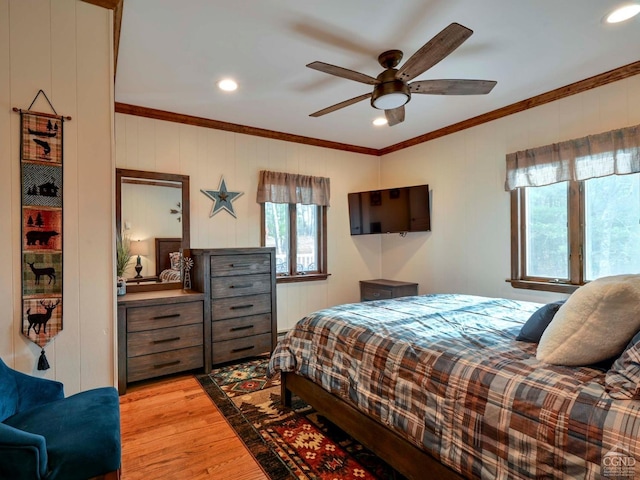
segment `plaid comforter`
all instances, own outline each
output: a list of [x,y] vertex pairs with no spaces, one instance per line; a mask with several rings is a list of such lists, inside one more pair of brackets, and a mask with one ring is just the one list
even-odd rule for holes
[[[292,371],[310,379],[401,434],[465,477],[488,479],[540,478],[603,479],[603,461],[615,452],[640,459],[640,401],[612,400],[604,390],[604,371],[599,369],[552,366],[536,361],[535,344],[514,341],[521,326],[540,305],[536,303],[462,295],[425,295],[388,300],[342,305],[316,312],[302,319],[279,343],[270,360],[268,372]],[[634,478],[631,471],[625,478]]]

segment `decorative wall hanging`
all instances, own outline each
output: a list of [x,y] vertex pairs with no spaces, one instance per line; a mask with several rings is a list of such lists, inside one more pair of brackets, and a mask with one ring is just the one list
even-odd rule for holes
[[[20,157],[22,190],[22,224],[21,233],[22,255],[22,334],[41,348],[38,371],[50,368],[43,349],[63,328],[62,316],[63,214],[63,122],[72,118],[58,115],[44,92],[40,90],[27,110],[13,109],[21,115]],[[45,97],[54,114],[34,112],[30,109],[41,94]]]
[[223,209],[227,211],[235,218],[237,218],[232,204],[238,197],[242,196],[244,192],[228,192],[224,178],[222,176],[218,190],[201,189],[200,191],[208,197],[214,202],[209,217],[209,219]]
[[181,222],[182,209],[181,208],[181,202],[178,202],[176,206],[178,207],[177,209],[171,208],[170,210],[170,214],[174,214],[177,215],[177,218],[176,218],[178,222]]

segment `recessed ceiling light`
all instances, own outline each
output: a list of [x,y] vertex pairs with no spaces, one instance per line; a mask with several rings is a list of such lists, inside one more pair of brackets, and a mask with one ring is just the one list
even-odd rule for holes
[[379,117],[377,118],[372,121],[373,125],[378,126],[386,125],[388,123],[386,118],[384,117]]
[[221,90],[230,92],[231,91],[235,91],[238,87],[237,83],[233,80],[229,79],[225,79],[218,82],[218,86]]
[[629,4],[615,10],[606,17],[606,23],[617,23],[622,22],[631,18],[640,13],[640,4]]

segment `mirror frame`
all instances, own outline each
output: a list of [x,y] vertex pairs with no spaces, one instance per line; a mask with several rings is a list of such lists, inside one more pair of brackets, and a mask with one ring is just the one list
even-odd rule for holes
[[[122,181],[123,177],[141,179],[161,182],[166,181],[177,182],[181,183],[182,189],[182,238],[181,247],[183,251],[190,249],[190,207],[189,176],[185,175],[117,168],[116,171],[116,231],[119,235],[122,231],[122,214],[121,209]],[[179,289],[183,288],[182,282],[173,282],[171,283],[150,283],[146,284],[138,283],[127,283],[127,292],[134,292],[154,290],[160,290]]]

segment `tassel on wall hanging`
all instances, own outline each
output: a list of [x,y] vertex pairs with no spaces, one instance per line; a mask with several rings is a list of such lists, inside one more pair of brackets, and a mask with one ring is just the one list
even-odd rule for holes
[[[22,316],[21,333],[41,348],[37,369],[44,370],[50,368],[44,348],[63,328],[62,316],[63,212],[63,122],[72,118],[58,115],[44,92],[40,90],[27,110],[13,109],[21,115],[20,157],[22,190],[22,226],[21,230],[22,260]],[[55,114],[34,112],[30,109],[42,93]]]

